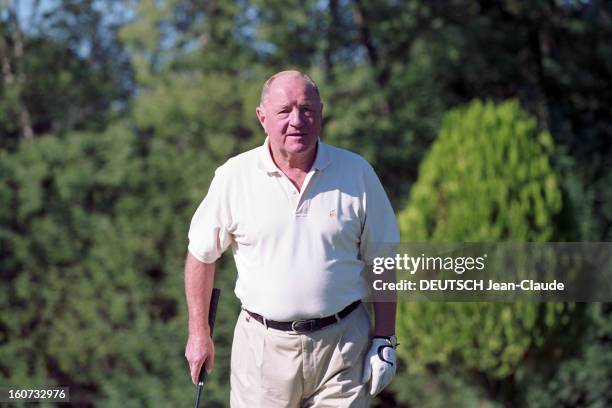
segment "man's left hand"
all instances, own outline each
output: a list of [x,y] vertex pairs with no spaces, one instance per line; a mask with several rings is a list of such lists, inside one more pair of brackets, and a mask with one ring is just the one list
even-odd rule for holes
[[365,383],[371,379],[370,394],[374,396],[384,389],[391,381],[396,371],[396,356],[395,347],[397,346],[394,335],[391,337],[374,337],[370,349],[366,355],[363,381]]

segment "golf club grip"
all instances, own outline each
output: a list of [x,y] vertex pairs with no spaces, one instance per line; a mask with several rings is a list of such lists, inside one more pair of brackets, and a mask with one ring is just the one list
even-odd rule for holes
[[[210,330],[210,334],[212,338],[216,314],[217,307],[220,295],[220,288],[213,288],[210,301],[208,317],[208,322]],[[204,379],[206,371],[203,364],[200,370],[198,379],[198,383],[202,382]]]
[[217,307],[220,295],[220,289],[216,288],[213,288],[212,291],[209,309],[208,320],[211,336],[212,338],[216,314]]

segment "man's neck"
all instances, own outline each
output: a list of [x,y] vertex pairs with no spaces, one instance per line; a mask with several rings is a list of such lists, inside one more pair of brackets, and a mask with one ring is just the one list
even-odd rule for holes
[[318,144],[310,151],[299,154],[291,154],[281,151],[276,151],[270,146],[270,152],[272,159],[279,169],[286,174],[305,173],[309,172],[315,160],[318,147]]

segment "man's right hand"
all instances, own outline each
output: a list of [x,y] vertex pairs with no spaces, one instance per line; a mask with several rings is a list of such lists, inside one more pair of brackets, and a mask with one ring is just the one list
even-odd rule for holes
[[199,374],[204,363],[207,374],[210,374],[214,365],[215,351],[214,344],[210,335],[208,334],[189,335],[189,337],[185,349],[185,356],[189,364],[192,382],[197,385]]

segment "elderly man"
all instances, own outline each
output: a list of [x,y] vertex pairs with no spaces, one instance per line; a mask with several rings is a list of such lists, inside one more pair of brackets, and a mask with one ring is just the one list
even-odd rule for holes
[[208,192],[191,221],[185,273],[185,286],[189,315],[189,336],[185,353],[194,383],[202,366],[210,373],[214,360],[214,348],[206,318],[214,278],[215,262],[231,244],[238,272],[235,292],[243,305],[234,333],[231,362],[231,406],[236,407],[368,407],[370,397],[381,391],[390,381],[395,372],[395,302],[375,302],[373,336],[370,318],[361,301],[368,293],[366,265],[372,261],[380,244],[398,242],[399,234],[394,214],[384,190],[371,166],[359,155],[321,143],[322,104],[317,86],[307,75],[297,71],[284,71],[271,76],[264,85],[257,116],[267,136],[264,145],[230,159],[216,171]]

